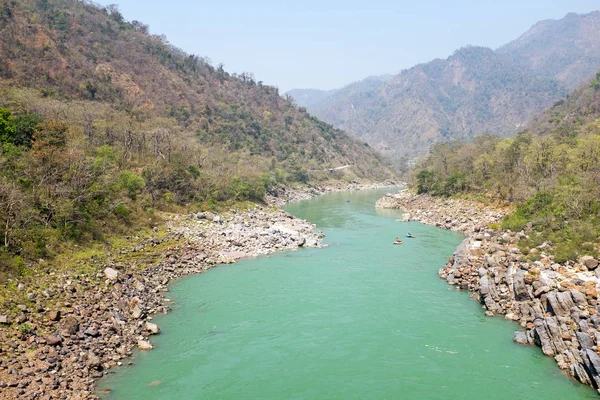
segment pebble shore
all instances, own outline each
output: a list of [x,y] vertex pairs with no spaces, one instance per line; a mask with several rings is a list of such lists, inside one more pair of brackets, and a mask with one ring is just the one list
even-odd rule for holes
[[555,262],[551,254],[551,246],[545,243],[529,252],[539,260],[531,261],[521,252],[517,244],[520,239],[534,233],[530,231],[513,232],[489,228],[500,221],[508,210],[497,209],[466,200],[436,198],[426,195],[417,195],[410,191],[403,191],[378,200],[378,207],[402,209],[405,213],[401,221],[416,221],[463,233],[467,236],[447,263],[438,273],[440,277],[459,289],[473,291],[473,297],[480,302],[487,316],[500,315],[519,324],[521,329],[514,333],[514,342],[524,345],[538,345],[543,353],[554,358],[559,368],[573,378],[596,389],[600,389],[600,304],[597,297],[600,286],[600,274],[599,261],[589,255],[561,264]]
[[372,189],[394,184],[340,184],[325,186],[307,186],[295,189],[280,189],[267,196],[267,205],[259,205],[249,210],[232,210],[217,214],[207,212],[170,216],[167,222],[168,234],[161,239],[152,238],[119,251],[119,255],[136,254],[166,243],[179,243],[162,251],[157,259],[143,265],[125,262],[91,263],[92,272],[69,271],[57,274],[48,269],[45,274],[19,278],[18,284],[19,298],[5,299],[0,308],[0,399],[98,399],[94,384],[114,366],[133,363],[131,357],[135,349],[152,350],[152,335],[160,334],[160,327],[152,322],[152,316],[158,313],[168,313],[170,309],[168,294],[170,282],[183,276],[200,273],[215,266],[232,263],[239,259],[306,247],[320,247],[324,234],[315,230],[315,225],[295,217],[277,208],[291,201],[306,199],[331,191]]

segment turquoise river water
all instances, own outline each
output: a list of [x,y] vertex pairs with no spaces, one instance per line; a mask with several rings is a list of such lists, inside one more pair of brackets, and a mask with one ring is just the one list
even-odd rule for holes
[[[180,280],[173,285],[169,297],[177,304],[169,315],[154,318],[164,333],[151,337],[156,349],[136,354],[133,366],[119,368],[100,382],[100,388],[111,389],[108,399],[464,399],[597,399],[594,391],[570,380],[560,372],[552,359],[544,356],[538,348],[518,346],[512,342],[512,334],[519,326],[501,318],[486,318],[479,304],[465,292],[459,292],[438,278],[437,272],[464,237],[458,234],[417,223],[398,223],[398,211],[375,210],[374,203],[388,190],[334,193],[289,205],[286,210],[298,217],[308,219],[326,233],[326,249],[309,249],[246,260]],[[417,239],[405,239],[403,245],[392,245],[395,236],[404,236],[409,230]]]

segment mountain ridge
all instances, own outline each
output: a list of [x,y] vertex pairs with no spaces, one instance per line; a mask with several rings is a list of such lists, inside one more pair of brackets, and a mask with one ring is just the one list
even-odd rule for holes
[[503,137],[515,136],[531,118],[562,98],[572,88],[590,77],[600,66],[600,45],[594,40],[600,32],[600,11],[586,14],[568,14],[564,19],[540,21],[518,38],[495,50],[478,46],[464,46],[445,59],[438,58],[402,71],[383,84],[360,93],[352,92],[343,88],[322,100],[306,106],[309,112],[339,128],[349,131],[379,150],[392,155],[413,157],[425,154],[433,143],[454,139],[470,140],[475,136],[494,132]]

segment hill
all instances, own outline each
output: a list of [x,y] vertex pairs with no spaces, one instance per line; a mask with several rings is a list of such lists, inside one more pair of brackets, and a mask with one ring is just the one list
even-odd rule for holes
[[519,38],[499,48],[496,52],[511,56],[523,67],[531,70],[542,76],[551,77],[555,79],[568,90],[572,90],[580,85],[582,81],[590,77],[600,66],[600,44],[597,39],[600,31],[600,10],[583,15],[572,13],[559,20],[547,20],[539,22]]
[[515,204],[515,211],[503,221],[503,226],[513,231],[519,231],[529,226],[534,232],[522,243],[525,252],[544,243],[551,246],[557,261],[575,260],[585,254],[597,255],[599,250],[598,233],[600,195],[600,72],[594,79],[572,92],[565,101],[561,101],[534,119],[529,128],[516,137],[502,140],[494,136],[483,136],[475,138],[472,143],[453,142],[436,144],[429,155],[416,166],[413,172],[414,184],[420,192],[441,196],[462,195],[466,194]]
[[[368,165],[376,155],[361,143],[311,117],[280,96],[277,89],[256,81],[250,73],[228,74],[221,65],[213,66],[203,57],[189,55],[169,44],[163,36],[149,35],[147,26],[137,21],[126,22],[116,7],[100,8],[91,3],[72,0],[25,0],[18,2],[3,1],[3,14],[0,24],[0,75],[6,83],[39,89],[46,97],[67,100],[84,100],[111,105],[115,110],[144,118],[169,118],[183,130],[192,133],[206,143],[218,143],[230,151],[247,150],[253,155],[276,158],[283,165],[293,156],[299,157],[303,164],[313,164],[324,167],[349,164],[364,156]],[[365,171],[357,171],[357,175],[364,175]]]
[[[278,90],[255,80],[250,73],[232,74],[200,57],[187,54],[168,43],[164,37],[148,34],[148,27],[137,21],[126,21],[115,6],[100,7],[86,0],[0,0],[0,218],[3,228],[0,232],[0,272],[18,270],[30,260],[51,257],[70,243],[85,243],[102,239],[107,235],[154,225],[156,210],[217,207],[220,202],[262,201],[266,192],[275,186],[330,179],[384,179],[391,176],[381,157],[365,144],[315,118],[279,95]],[[329,172],[331,168],[346,165],[353,167]]]
[[591,77],[600,66],[600,47],[595,39],[600,31],[600,11],[584,15],[570,14],[563,19],[545,21],[537,24],[518,39],[495,51],[487,48],[469,46],[458,50],[446,60],[437,59],[401,72],[383,84],[361,92],[343,89],[313,105],[308,106],[308,111],[337,127],[350,131],[376,148],[390,154],[413,157],[426,153],[432,144],[455,139],[469,140],[475,136],[490,133],[508,137],[516,135],[530,119],[560,99],[573,87]]
[[[325,108],[328,103],[336,104],[336,101],[342,101],[348,95],[372,91],[382,86],[382,84],[392,79],[392,75],[382,75],[380,76],[372,76],[350,84],[340,89],[327,90],[311,89],[294,89],[287,92],[286,94],[292,97],[299,106],[310,108],[314,107]],[[341,94],[341,96],[336,95]]]

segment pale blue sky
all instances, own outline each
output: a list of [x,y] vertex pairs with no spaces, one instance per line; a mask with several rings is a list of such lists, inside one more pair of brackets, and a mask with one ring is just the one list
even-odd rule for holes
[[234,0],[208,0],[204,1],[182,0],[99,0],[102,5],[116,3],[127,20],[139,20],[149,25],[152,34],[165,34],[170,42],[187,52],[209,57],[214,64],[223,63],[228,72],[253,72],[257,79],[279,87],[282,92],[294,88],[312,88],[327,89],[336,88],[371,75],[393,73],[436,58],[446,58],[456,49],[465,45],[481,45],[495,48],[516,38],[539,20],[563,18],[568,12],[586,13],[600,8],[600,0],[416,0],[412,1],[374,0],[368,1],[346,0],[308,0],[292,1],[258,0],[254,1]]

